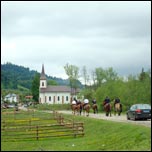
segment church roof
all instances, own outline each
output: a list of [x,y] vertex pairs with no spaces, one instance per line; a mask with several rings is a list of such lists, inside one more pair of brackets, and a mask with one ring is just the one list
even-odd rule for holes
[[[49,92],[66,92],[71,93],[71,91],[73,95],[74,93],[74,89],[72,89],[68,86],[56,86],[50,85],[48,86],[46,87],[48,88],[40,88],[40,93]],[[76,92],[79,92],[78,88]]]
[[44,65],[42,65],[42,70],[40,78],[40,80],[46,80],[45,72],[44,69]]

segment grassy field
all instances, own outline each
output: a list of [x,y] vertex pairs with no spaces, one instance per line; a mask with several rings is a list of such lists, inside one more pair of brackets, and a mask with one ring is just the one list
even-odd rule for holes
[[[151,128],[146,127],[137,125],[123,123],[107,121],[105,120],[100,120],[88,117],[74,116],[63,114],[64,118],[70,118],[75,120],[76,121],[84,122],[84,130],[85,134],[84,137],[64,137],[50,138],[42,140],[31,140],[27,141],[9,142],[1,142],[1,150],[4,151],[58,151],[118,151],[126,151],[150,151],[151,149]],[[47,113],[43,113],[39,112],[36,114],[44,117],[48,115]]]

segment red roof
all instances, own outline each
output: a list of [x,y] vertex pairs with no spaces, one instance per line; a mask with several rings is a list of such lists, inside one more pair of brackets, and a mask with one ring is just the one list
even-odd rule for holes
[[32,99],[34,97],[32,96],[25,96],[26,99]]

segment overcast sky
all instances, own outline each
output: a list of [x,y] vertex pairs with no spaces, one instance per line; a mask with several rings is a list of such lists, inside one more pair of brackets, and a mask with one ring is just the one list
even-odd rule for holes
[[111,67],[121,76],[125,76],[137,74],[141,72],[142,67],[146,70],[151,68],[151,1],[113,1],[95,1],[70,1],[58,1],[54,2],[44,1],[23,1],[17,2],[5,1],[1,1],[1,63],[11,62],[11,63],[27,67],[31,70],[36,70],[41,73],[42,64],[44,64],[46,74],[52,76],[67,78],[67,75],[65,74],[64,67],[67,63],[78,66],[81,69],[84,65],[90,71],[98,67],[102,67],[104,69]]

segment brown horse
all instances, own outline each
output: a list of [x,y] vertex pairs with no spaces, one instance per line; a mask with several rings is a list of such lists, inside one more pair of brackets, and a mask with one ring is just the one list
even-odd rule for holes
[[118,103],[117,103],[115,104],[114,105],[114,114],[115,116],[117,112],[118,115],[119,117],[122,111],[122,104]]
[[83,105],[85,104],[83,103],[81,104],[83,108],[82,107],[84,116],[86,113],[86,116],[89,116],[90,108],[91,107],[90,104]]
[[111,118],[111,105],[112,104],[108,103],[103,102],[103,106],[105,113],[106,111],[106,116],[109,116],[109,113]]
[[79,112],[80,116],[82,111],[81,104],[82,103],[78,104],[73,104],[71,105],[72,113],[72,114],[76,115],[74,114]]
[[98,108],[97,104],[94,104],[93,103],[92,108],[94,112],[95,113],[93,114],[98,113]]

